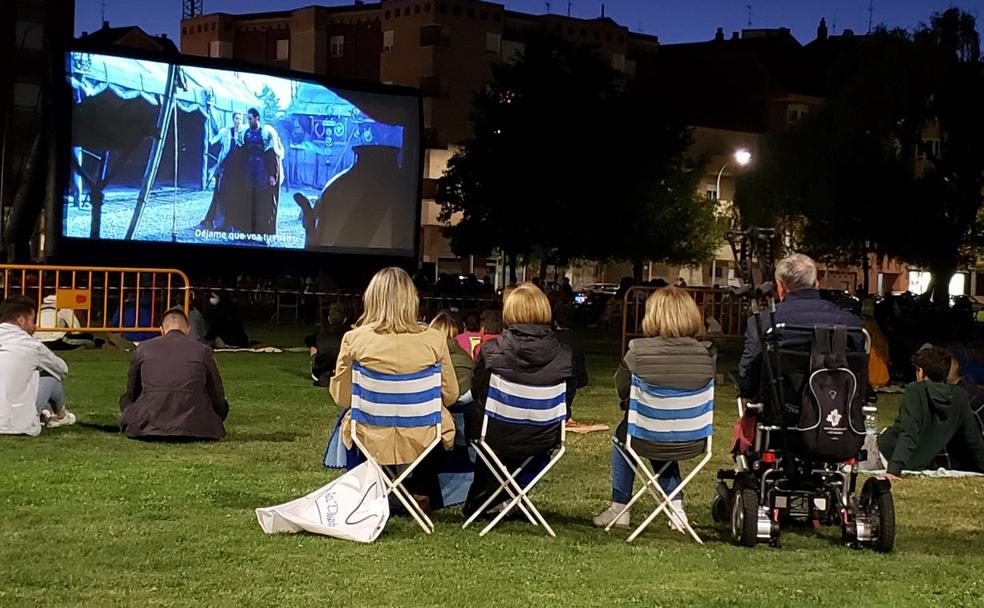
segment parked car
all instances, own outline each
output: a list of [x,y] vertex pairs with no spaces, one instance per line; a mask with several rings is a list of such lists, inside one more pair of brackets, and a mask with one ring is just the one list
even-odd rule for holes
[[831,302],[840,307],[860,317],[862,308],[860,299],[846,291],[834,289],[819,289],[821,298]]
[[588,283],[581,288],[581,291],[587,294],[602,293],[610,296],[615,294],[618,289],[618,284],[610,283]]

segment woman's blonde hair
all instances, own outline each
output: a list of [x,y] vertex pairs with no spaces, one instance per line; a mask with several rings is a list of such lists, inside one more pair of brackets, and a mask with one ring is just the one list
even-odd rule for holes
[[446,312],[439,312],[430,322],[429,327],[437,330],[444,334],[449,338],[455,338],[459,333],[459,329],[457,321],[452,316]]
[[692,297],[685,290],[672,286],[667,286],[652,293],[646,301],[645,308],[645,314],[642,324],[643,334],[648,337],[694,337],[702,333],[704,328],[703,318],[699,309]]
[[387,267],[377,272],[370,282],[363,296],[364,310],[354,327],[371,326],[376,333],[389,334],[420,333],[426,329],[417,322],[419,303],[418,292],[410,277],[403,269],[396,267]]
[[538,324],[549,325],[552,320],[551,306],[546,296],[541,289],[532,283],[527,282],[518,286],[509,293],[504,302],[502,316],[504,325],[523,324]]

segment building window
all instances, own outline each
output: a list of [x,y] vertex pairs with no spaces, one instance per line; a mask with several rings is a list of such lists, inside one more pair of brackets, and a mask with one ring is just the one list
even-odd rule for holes
[[497,13],[494,13],[493,16],[493,20],[495,23],[499,23],[501,20],[501,14]]
[[447,13],[447,4],[445,3],[439,3],[438,8],[439,6],[439,12],[442,13]]
[[599,31],[597,31],[597,30],[593,32],[593,36],[595,40],[599,40],[601,39],[601,35]]
[[187,29],[188,28],[183,26],[182,29],[182,34],[185,35],[188,33]]
[[461,7],[458,5],[454,5],[452,8],[452,12],[453,16],[461,16]]
[[802,104],[791,104],[787,106],[786,121],[787,125],[793,125],[807,115],[809,110],[807,105]]
[[501,44],[502,38],[501,34],[489,32],[486,35],[486,52],[493,53],[498,55],[501,51]]
[[423,47],[446,47],[450,46],[450,39],[444,26],[437,24],[421,26],[420,31],[420,45]]
[[390,19],[391,17],[391,12],[390,10],[386,10],[384,15],[385,19]]
[[488,12],[484,10],[480,11],[480,19],[483,20],[487,20],[488,18]]
[[424,12],[426,13],[430,13],[431,11],[431,3],[425,3],[424,6]]
[[475,13],[474,9],[469,7],[466,11],[466,14],[468,18],[473,18],[475,17]]
[[605,36],[605,40],[608,42],[612,42],[613,40],[613,36],[611,32],[607,32]]
[[388,30],[383,32],[383,47],[384,51],[392,49],[394,45],[394,30]]
[[414,13],[415,15],[419,15],[421,12],[421,7],[419,4],[414,6]]
[[215,31],[216,29],[216,23],[214,22],[212,22],[210,27],[211,31]]
[[574,35],[575,31],[573,26],[568,26],[567,31],[568,35]]
[[338,36],[332,36],[330,40],[330,56],[333,58],[339,58],[343,56],[344,50],[344,36],[340,35]]
[[587,32],[585,28],[581,28],[580,31],[580,37],[585,38],[583,37],[587,37]]
[[625,71],[625,56],[621,54],[613,54],[611,62],[612,68],[618,71],[623,72]]
[[624,36],[623,34],[619,34],[617,37],[617,41],[618,43],[622,43],[624,40]]
[[197,33],[202,33],[202,25],[200,24],[198,25],[197,26]]
[[[923,144],[929,148],[934,157],[940,157],[941,145],[940,139],[936,138],[923,139]],[[924,150],[921,146],[915,145],[915,156],[916,160],[927,160],[928,158]]]
[[285,61],[289,60],[289,47],[290,43],[289,39],[281,39],[276,41],[276,61]]
[[705,198],[708,200],[718,200],[718,195],[717,188],[716,184],[707,184],[705,188]]

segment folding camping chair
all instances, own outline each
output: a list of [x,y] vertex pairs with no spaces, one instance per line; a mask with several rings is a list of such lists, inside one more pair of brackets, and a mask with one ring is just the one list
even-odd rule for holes
[[[499,485],[498,489],[467,519],[462,528],[466,528],[484,512],[502,492],[506,492],[511,499],[481,532],[479,536],[484,536],[502,520],[513,508],[518,508],[531,523],[542,526],[551,537],[556,537],[555,533],[529,498],[528,494],[565,453],[566,449],[565,423],[567,418],[566,387],[564,383],[551,386],[531,386],[506,381],[494,373],[490,379],[480,438],[472,443],[476,452],[492,473]],[[536,431],[546,433],[559,432],[559,445],[544,467],[524,486],[519,483],[518,476],[537,454],[524,454],[525,460],[515,470],[510,471],[496,452],[496,447],[487,441],[487,433],[490,423],[498,425],[508,425],[516,427],[537,427]]]
[[[668,517],[673,517],[671,502],[708,462],[711,458],[714,391],[714,380],[698,390],[679,390],[650,385],[633,375],[630,393],[627,430],[624,446],[616,438],[612,438],[614,445],[643,483],[641,488],[606,528],[606,531],[648,491],[656,500],[657,508],[628,536],[627,543],[632,541],[664,510]],[[690,459],[703,456],[701,460],[668,496],[657,482],[672,460]],[[698,544],[704,544],[688,522],[677,518],[677,525],[683,525]],[[650,459],[668,461],[657,471],[648,463]],[[672,458],[667,458],[665,454],[672,454]]]
[[[352,373],[351,436],[353,443],[363,454],[371,465],[378,469],[387,482],[386,494],[393,493],[426,533],[431,534],[434,529],[434,524],[403,485],[406,478],[441,441],[442,430],[441,367],[437,364],[418,372],[409,374],[389,374],[372,371],[355,362]],[[406,466],[398,471],[396,466],[384,466],[379,464],[370,451],[359,439],[357,433],[358,423],[382,427],[411,428],[432,427],[436,429],[435,439],[410,463],[398,463]]]

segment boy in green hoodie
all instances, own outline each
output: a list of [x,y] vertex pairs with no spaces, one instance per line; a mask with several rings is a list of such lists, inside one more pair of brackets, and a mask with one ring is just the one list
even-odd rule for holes
[[[941,347],[923,347],[913,357],[917,382],[909,384],[903,393],[901,409],[895,422],[878,440],[879,451],[888,459],[887,476],[894,479],[904,470],[920,470],[942,466],[953,469],[984,472],[984,442],[970,408],[966,390],[946,383],[950,365],[950,353]],[[939,457],[945,448],[949,456],[948,461],[940,462]]]

